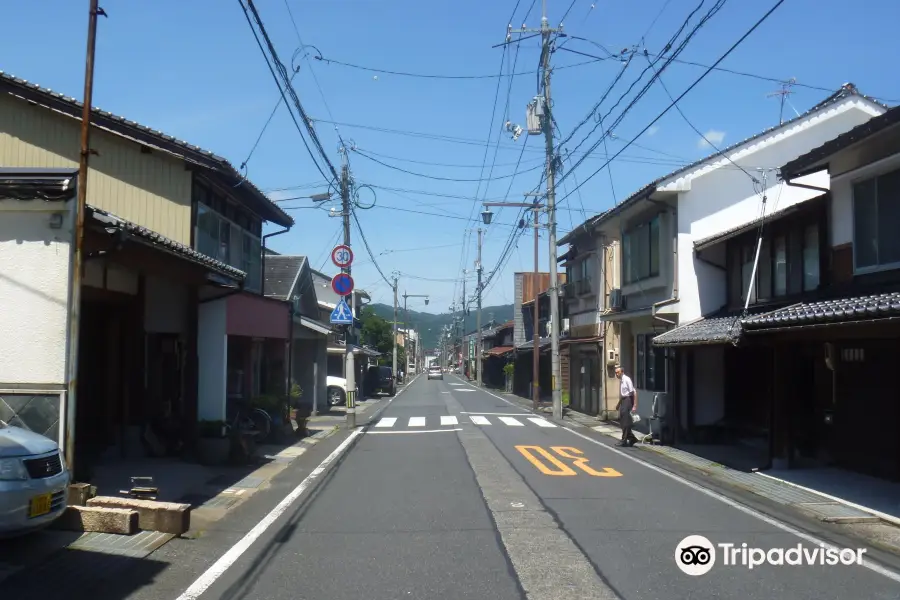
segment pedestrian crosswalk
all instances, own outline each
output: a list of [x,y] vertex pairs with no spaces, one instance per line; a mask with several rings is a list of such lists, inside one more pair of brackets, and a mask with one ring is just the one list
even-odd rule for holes
[[469,415],[460,416],[452,415],[440,415],[442,416],[401,418],[393,417],[384,417],[378,420],[373,426],[378,429],[384,429],[398,427],[421,428],[429,426],[453,427],[468,423],[479,426],[502,425],[512,427],[523,427],[531,425],[544,428],[558,427],[553,423],[541,417],[498,415]]

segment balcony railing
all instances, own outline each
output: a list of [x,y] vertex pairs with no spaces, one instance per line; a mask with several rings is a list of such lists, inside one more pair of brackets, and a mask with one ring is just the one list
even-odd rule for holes
[[582,295],[588,294],[592,292],[592,285],[591,279],[583,279],[575,282],[575,295]]

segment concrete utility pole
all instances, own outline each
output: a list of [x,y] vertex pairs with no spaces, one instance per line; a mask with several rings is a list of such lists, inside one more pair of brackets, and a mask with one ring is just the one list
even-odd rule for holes
[[81,303],[83,271],[83,250],[87,184],[90,149],[90,128],[97,24],[99,15],[107,16],[99,4],[99,0],[90,0],[89,17],[85,70],[79,168],[76,202],[74,209],[74,234],[70,272],[67,354],[67,391],[65,405],[65,422],[64,426],[65,458],[70,473],[75,481],[75,454],[78,376]]
[[[347,388],[346,401],[346,425],[348,429],[356,429],[356,393],[357,389],[355,365],[353,350],[355,340],[356,316],[355,298],[357,290],[353,289],[350,295],[350,303],[352,322],[348,327],[345,337],[346,354],[345,359],[346,384]],[[351,246],[350,230],[351,206],[349,168],[346,152],[346,148],[341,148],[342,163],[340,188],[342,203],[342,213],[344,233],[344,245]],[[350,274],[351,268],[347,267],[345,271]]]
[[482,307],[482,239],[483,229],[479,227],[477,231],[478,235],[477,260],[476,266],[477,270],[477,287],[476,291],[477,303],[477,315],[476,319],[477,335],[476,353],[477,375],[477,384],[480,388],[483,382],[482,371],[482,346],[483,342],[482,337],[481,319]]
[[392,374],[396,379],[398,375],[397,370],[398,354],[397,343],[398,325],[397,320],[398,314],[398,278],[396,272],[393,277],[393,325],[392,332],[393,336],[392,345]]
[[[411,329],[410,329],[408,308],[407,303],[407,298],[414,297],[423,298],[426,305],[429,303],[429,295],[423,295],[409,294],[405,292],[403,295],[404,303],[404,321],[405,325],[404,332],[404,347],[405,353],[404,380],[409,374],[409,341]],[[418,338],[416,343],[417,355],[420,344]]]

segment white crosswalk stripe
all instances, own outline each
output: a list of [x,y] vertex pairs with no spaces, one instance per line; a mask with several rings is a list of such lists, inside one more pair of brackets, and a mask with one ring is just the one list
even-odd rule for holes
[[535,426],[541,428],[553,428],[558,426],[545,418],[534,417],[523,414],[516,416],[508,414],[487,413],[483,415],[475,414],[465,414],[462,423],[458,415],[442,415],[407,417],[382,417],[374,424],[373,428],[384,429],[392,428],[397,429],[411,428],[417,430],[424,430],[431,431],[438,427],[457,427],[468,423],[478,426],[504,425],[510,427],[516,427]]

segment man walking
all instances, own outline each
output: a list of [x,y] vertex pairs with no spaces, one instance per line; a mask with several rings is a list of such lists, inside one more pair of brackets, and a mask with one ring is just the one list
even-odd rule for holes
[[620,381],[620,399],[617,409],[619,413],[620,426],[622,427],[622,437],[620,442],[615,445],[622,447],[632,446],[638,441],[632,432],[633,420],[632,415],[637,409],[637,395],[632,381],[629,376],[625,375],[621,366],[616,365],[615,374]]

